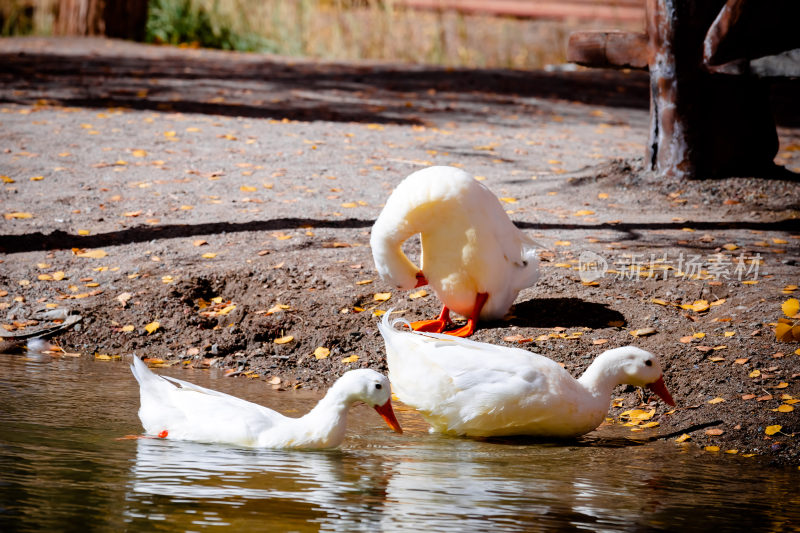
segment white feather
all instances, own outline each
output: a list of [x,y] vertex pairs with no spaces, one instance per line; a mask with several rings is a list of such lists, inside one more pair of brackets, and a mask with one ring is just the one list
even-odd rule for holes
[[386,377],[372,370],[362,369],[347,372],[331,387],[326,395],[311,412],[300,418],[290,418],[268,408],[178,379],[154,374],[138,357],[134,357],[131,369],[140,386],[141,405],[139,415],[146,433],[150,435],[158,435],[165,431],[168,438],[249,446],[280,448],[286,447],[307,448],[335,447],[341,443],[345,434],[347,409],[357,400],[373,407],[386,405],[389,401],[389,383]]
[[387,313],[378,327],[385,341],[389,375],[396,398],[420,411],[436,432],[473,436],[532,435],[566,437],[581,435],[597,427],[607,413],[612,389],[621,382],[642,385],[657,381],[661,375],[661,368],[652,354],[634,347],[617,348],[601,354],[578,381],[557,363],[543,356],[520,349],[488,344],[441,334],[400,331],[390,324]]
[[[402,289],[412,289],[417,282],[416,275],[421,269],[441,302],[455,312],[467,316],[472,313],[477,293],[488,293],[488,299],[480,314],[481,319],[502,318],[521,290],[534,284],[539,276],[535,244],[511,222],[497,198],[491,191],[464,171],[453,167],[434,166],[413,173],[404,179],[391,194],[373,227],[370,242],[376,267],[382,278]],[[402,243],[415,234],[420,234],[422,249],[421,267],[416,266],[402,253]]]

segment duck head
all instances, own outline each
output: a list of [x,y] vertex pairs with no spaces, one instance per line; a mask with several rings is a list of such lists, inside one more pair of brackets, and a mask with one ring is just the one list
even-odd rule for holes
[[671,406],[676,405],[664,382],[662,368],[656,356],[649,352],[633,346],[627,346],[608,351],[617,353],[620,358],[621,368],[625,376],[624,383],[648,388],[656,394],[666,403]]
[[390,383],[387,377],[375,371],[368,369],[349,370],[335,383],[349,392],[348,397],[353,402],[360,401],[375,409],[391,429],[402,434],[402,429],[394,414],[391,402],[391,390]]

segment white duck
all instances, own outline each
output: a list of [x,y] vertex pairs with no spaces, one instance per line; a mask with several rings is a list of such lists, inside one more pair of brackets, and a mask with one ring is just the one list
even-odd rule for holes
[[[382,278],[403,290],[429,284],[443,304],[440,316],[434,320],[419,321],[411,324],[412,329],[440,333],[450,324],[449,313],[450,309],[468,318],[466,326],[447,333],[463,337],[471,335],[479,318],[483,320],[502,318],[521,290],[535,283],[539,276],[534,243],[511,222],[495,195],[464,171],[448,166],[434,166],[412,173],[398,185],[388,199],[372,230],[370,242],[376,267]],[[402,252],[402,243],[415,234],[420,234],[422,251],[419,269]]]
[[394,431],[403,433],[392,410],[390,384],[386,377],[372,370],[360,369],[347,372],[334,383],[325,396],[311,411],[301,418],[290,418],[268,408],[216,391],[195,385],[172,377],[155,375],[138,357],[134,357],[132,371],[140,385],[141,403],[139,416],[147,434],[166,438],[269,448],[326,448],[338,446],[344,439],[348,409],[356,402],[361,401],[374,408]]
[[556,362],[543,356],[520,349],[493,345],[439,334],[396,330],[389,322],[387,313],[378,325],[385,342],[390,378],[396,398],[418,410],[437,432],[478,437],[520,435],[559,437],[574,437],[587,433],[601,424],[608,411],[612,389],[621,383],[648,387],[670,405],[674,403],[664,383],[659,362],[653,354],[632,346],[609,350],[599,355],[579,379],[574,378]]

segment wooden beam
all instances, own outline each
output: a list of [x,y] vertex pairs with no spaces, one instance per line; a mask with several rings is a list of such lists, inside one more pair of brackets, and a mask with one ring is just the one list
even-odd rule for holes
[[800,33],[797,26],[800,16],[800,0],[771,0],[767,2],[760,0],[728,0],[706,33],[703,45],[704,59],[705,64],[712,67],[735,61],[747,60],[782,53],[800,47]]
[[451,10],[469,14],[483,14],[529,18],[549,18],[560,19],[567,18],[598,19],[614,21],[642,21],[644,17],[642,1],[622,0],[610,0],[606,1],[590,0],[555,1],[551,0],[530,0],[526,1],[514,0],[394,0],[394,6],[430,10]]
[[614,31],[588,31],[584,32],[573,32],[569,37],[567,52],[567,61],[590,67],[603,68],[629,68],[646,70],[648,66],[648,38],[646,34],[641,33]]

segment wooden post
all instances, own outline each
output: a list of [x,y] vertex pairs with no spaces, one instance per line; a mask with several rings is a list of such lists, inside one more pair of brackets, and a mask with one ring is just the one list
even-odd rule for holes
[[707,31],[726,0],[647,0],[647,31],[649,38],[649,67],[651,83],[651,106],[649,139],[647,147],[647,164],[662,176],[694,178],[751,174],[773,168],[772,161],[778,149],[777,131],[768,106],[767,93],[758,80],[747,76],[733,76],[709,73],[703,62],[703,42]]

